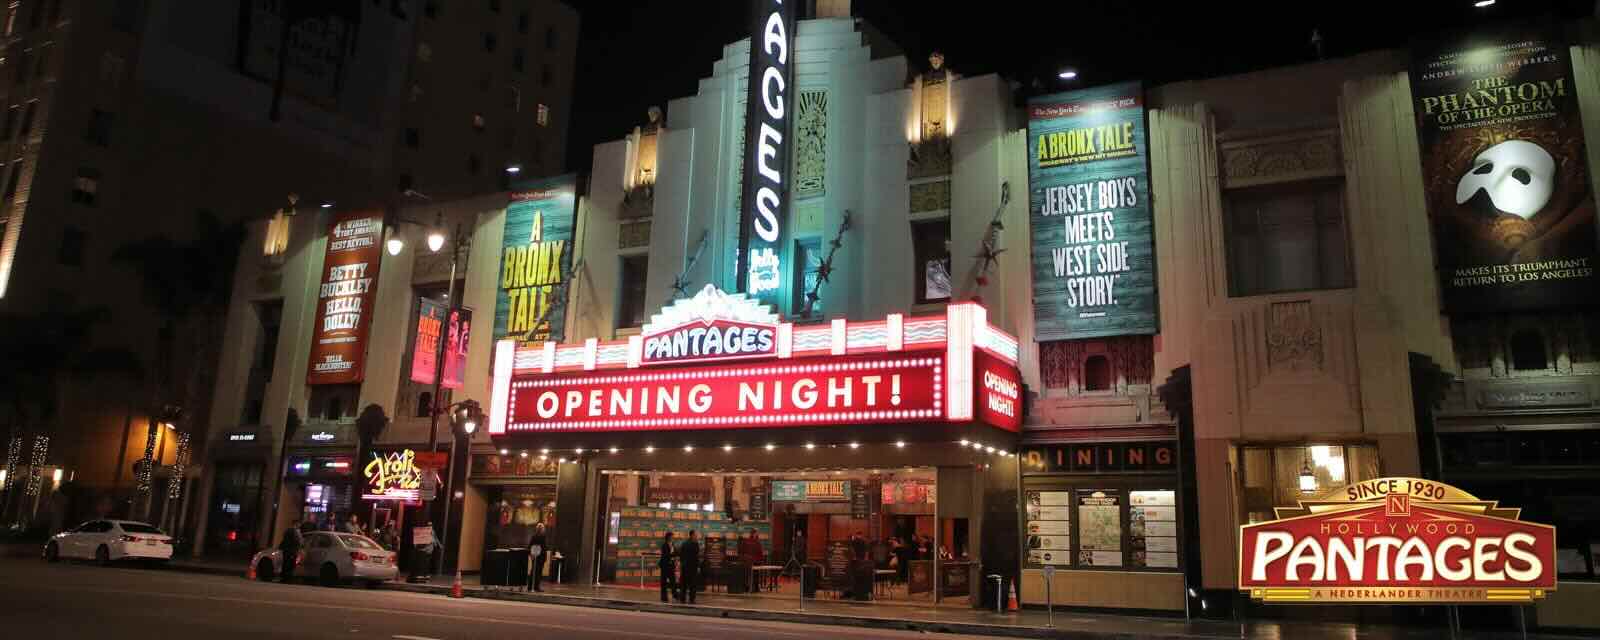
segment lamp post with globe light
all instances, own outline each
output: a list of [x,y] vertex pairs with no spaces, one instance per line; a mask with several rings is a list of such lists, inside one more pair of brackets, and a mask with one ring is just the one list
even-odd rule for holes
[[466,467],[457,463],[458,444],[464,452],[470,454],[471,439],[479,425],[483,423],[484,414],[478,402],[474,400],[468,399],[452,404],[449,409],[451,427],[453,435],[446,479],[445,493],[446,499],[439,544],[441,552],[436,558],[435,573],[442,574],[444,570],[444,558],[449,552],[449,526],[451,507],[454,504],[458,472],[464,478]]

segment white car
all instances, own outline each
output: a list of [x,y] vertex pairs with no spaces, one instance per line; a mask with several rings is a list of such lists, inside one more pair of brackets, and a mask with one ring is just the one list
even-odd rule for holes
[[154,526],[142,522],[106,519],[88,521],[73,529],[55,535],[46,543],[43,553],[45,559],[52,562],[65,558],[92,559],[103,565],[126,559],[136,559],[154,562],[166,562],[173,555],[172,538]]
[[[361,581],[374,588],[385,581],[396,579],[398,574],[397,553],[385,550],[370,538],[355,534],[321,531],[304,533],[300,557],[295,566],[292,577],[306,579],[315,577],[320,584],[331,586],[348,581]],[[251,560],[258,580],[269,581],[279,577],[283,566],[283,554],[278,548],[258,552]]]

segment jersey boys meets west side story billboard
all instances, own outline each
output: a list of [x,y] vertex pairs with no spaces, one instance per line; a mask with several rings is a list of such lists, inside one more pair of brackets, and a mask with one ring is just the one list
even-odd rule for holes
[[1147,138],[1142,88],[1135,82],[1042,96],[1030,100],[1028,108],[1029,189],[1034,307],[1037,340],[1044,341],[1135,334],[1152,334],[1158,331],[1152,215],[1149,199]]
[[576,177],[570,174],[521,184],[512,193],[506,210],[501,267],[494,318],[493,339],[509,337],[520,340],[561,341],[564,334],[564,310],[556,303],[572,263],[572,244],[576,214]]
[[1420,141],[1424,191],[1435,242],[1443,304],[1447,311],[1502,311],[1544,309],[1595,302],[1596,211],[1587,164],[1582,119],[1567,46],[1556,27],[1542,29],[1526,28],[1425,44],[1414,50],[1410,79]]

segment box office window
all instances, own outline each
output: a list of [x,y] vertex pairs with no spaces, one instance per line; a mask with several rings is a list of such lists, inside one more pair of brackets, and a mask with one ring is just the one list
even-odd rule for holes
[[1335,444],[1331,445],[1246,446],[1239,450],[1239,473],[1241,515],[1244,522],[1258,522],[1275,519],[1275,507],[1297,507],[1300,500],[1343,486],[1380,477],[1378,454],[1376,446],[1361,444]]

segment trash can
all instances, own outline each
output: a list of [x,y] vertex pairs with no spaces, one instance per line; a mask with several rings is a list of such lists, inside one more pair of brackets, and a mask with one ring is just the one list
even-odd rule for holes
[[813,598],[821,582],[823,571],[823,567],[819,564],[806,564],[802,566],[803,590],[803,597],[808,598]]

